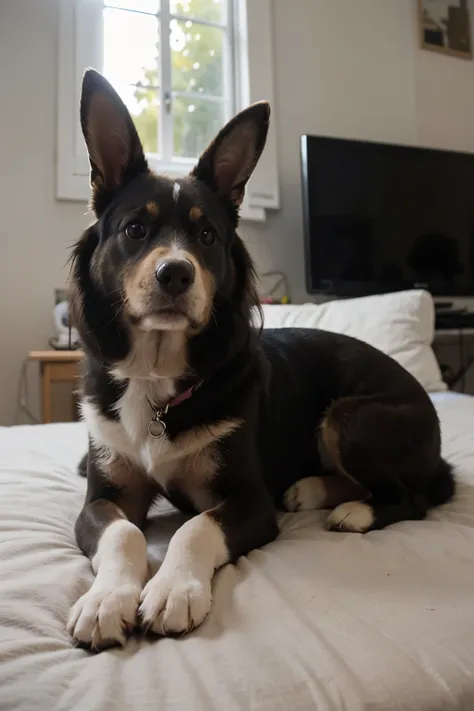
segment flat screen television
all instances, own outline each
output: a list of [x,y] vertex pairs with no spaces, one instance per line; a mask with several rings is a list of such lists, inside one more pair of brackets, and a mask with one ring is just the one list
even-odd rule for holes
[[352,296],[381,293],[409,288],[425,288],[435,296],[474,295],[474,154],[306,135],[301,137],[301,153],[307,290],[311,293],[323,292],[344,296]]

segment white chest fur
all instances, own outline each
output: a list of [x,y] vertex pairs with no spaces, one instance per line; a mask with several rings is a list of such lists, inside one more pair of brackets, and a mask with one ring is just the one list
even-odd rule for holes
[[96,446],[101,449],[102,460],[113,473],[113,461],[118,457],[123,457],[144,471],[166,491],[171,480],[190,496],[199,509],[203,509],[202,500],[202,485],[217,471],[218,459],[215,446],[217,440],[228,435],[239,426],[240,422],[226,420],[213,424],[210,429],[206,426],[198,427],[184,433],[172,441],[165,435],[159,439],[152,438],[148,432],[148,427],[154,414],[147,399],[151,402],[166,403],[175,395],[174,380],[163,378],[158,380],[130,379],[127,388],[115,407],[120,418],[115,421],[105,418],[91,400],[84,400],[82,404],[82,415],[88,426],[90,436]]
[[144,470],[165,488],[169,476],[179,464],[180,453],[166,435],[159,439],[153,439],[148,432],[148,426],[153,416],[153,412],[147,400],[165,403],[174,396],[174,381],[167,379],[153,381],[142,379],[131,379],[122,397],[118,402],[116,408],[119,418],[116,422],[105,418],[91,401],[84,401],[82,405],[82,414],[88,426],[90,435],[96,445],[104,449],[104,456],[111,461],[117,456],[122,456]]
[[150,404],[155,402],[164,403],[168,402],[175,394],[175,389],[173,381],[169,379],[162,379],[157,382],[146,380],[130,380],[127,389],[117,405],[117,410],[120,420],[120,425],[133,449],[135,461],[140,464],[150,475],[156,478],[159,484],[165,487],[170,465],[178,463],[179,453],[166,435],[158,439],[149,436],[148,428],[154,414]]

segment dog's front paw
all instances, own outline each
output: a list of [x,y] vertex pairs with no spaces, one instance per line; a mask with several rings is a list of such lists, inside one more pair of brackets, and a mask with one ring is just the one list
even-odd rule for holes
[[179,635],[190,631],[201,624],[209,612],[212,600],[211,591],[211,583],[209,579],[199,579],[196,575],[179,569],[175,570],[167,570],[162,567],[147,584],[142,592],[139,612],[143,627],[161,635]]
[[117,645],[124,645],[127,636],[135,627],[137,619],[137,611],[140,599],[141,587],[131,583],[113,585],[96,579],[89,591],[80,598],[72,608],[68,622],[68,631],[79,645],[89,647],[94,651]]
[[327,499],[327,493],[323,481],[318,477],[306,477],[295,482],[284,494],[284,502],[286,510],[292,512],[307,510],[323,509]]

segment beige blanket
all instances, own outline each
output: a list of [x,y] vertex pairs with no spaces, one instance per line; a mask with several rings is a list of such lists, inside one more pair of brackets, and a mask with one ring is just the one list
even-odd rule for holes
[[[58,425],[0,429],[0,711],[130,711],[285,711],[332,710],[437,711],[474,708],[474,398],[441,394],[434,397],[442,420],[445,455],[458,467],[460,483],[458,500],[435,512],[425,522],[405,522],[365,536],[324,531],[325,512],[282,515],[280,539],[221,570],[215,580],[213,609],[203,626],[184,639],[131,640],[125,650],[110,650],[95,656],[72,646],[64,627],[70,606],[91,583],[91,567],[75,546],[73,526],[84,496],[85,482],[75,474],[75,466],[87,444],[83,425]],[[167,541],[181,519],[177,514],[158,514],[149,530],[150,552],[156,563],[162,558]]]

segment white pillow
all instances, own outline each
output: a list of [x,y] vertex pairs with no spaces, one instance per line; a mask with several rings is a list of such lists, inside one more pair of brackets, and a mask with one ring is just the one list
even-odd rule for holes
[[430,294],[422,290],[412,290],[402,292],[352,299],[331,301],[320,305],[311,304],[297,305],[263,305],[265,328],[298,327],[316,328],[349,335],[369,343],[392,357],[408,370],[423,386],[428,392],[443,391],[447,389],[431,346],[434,335],[434,304]]

